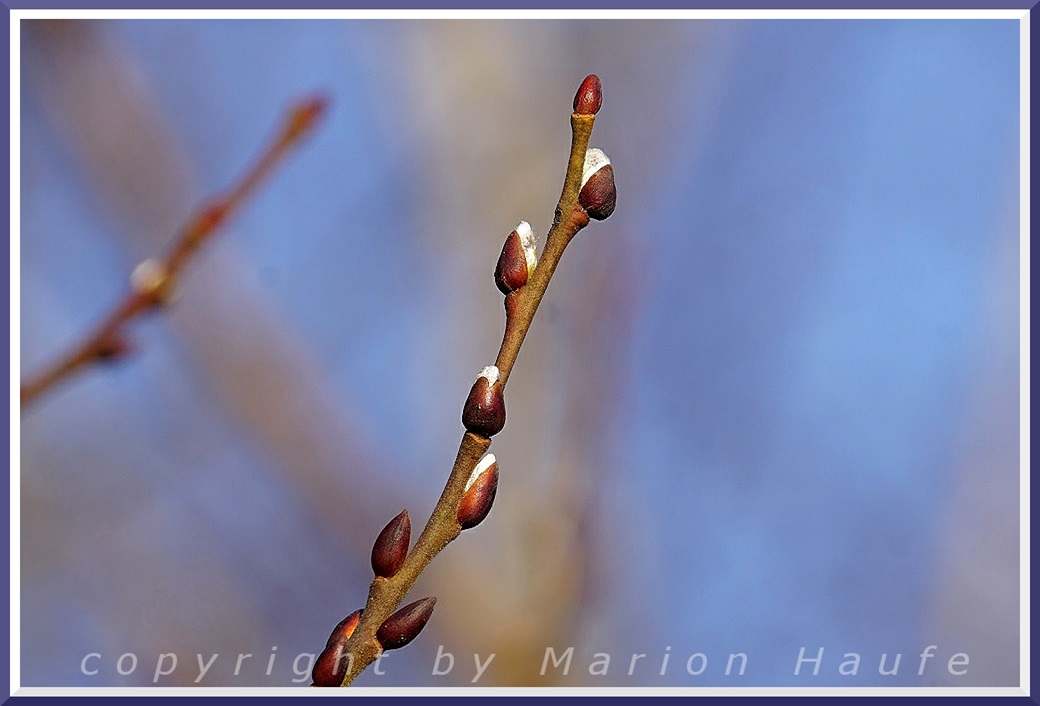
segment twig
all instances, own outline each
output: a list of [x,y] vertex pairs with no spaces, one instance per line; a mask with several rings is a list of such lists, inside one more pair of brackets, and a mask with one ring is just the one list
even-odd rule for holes
[[[429,562],[470,524],[461,522],[460,505],[471,506],[469,483],[493,457],[485,457],[493,434],[500,430],[505,420],[503,392],[526,335],[563,252],[573,237],[589,223],[590,216],[603,219],[613,211],[614,200],[612,167],[607,185],[601,175],[597,182],[588,178],[589,139],[602,99],[599,79],[592,74],[583,82],[575,98],[571,119],[572,141],[563,190],[540,258],[521,272],[519,286],[509,285],[510,275],[500,276],[512,244],[508,238],[495,277],[506,296],[506,328],[493,372],[482,374],[472,389],[462,416],[466,430],[446,485],[414,547],[398,564],[380,561],[364,608],[337,626],[315,667],[315,684],[347,686],[385,650],[401,645],[388,643],[388,636],[405,635],[404,643],[418,635],[432,611],[434,599],[425,599],[393,614]],[[400,514],[380,535],[373,553],[373,566],[377,566],[376,557],[388,556],[388,542],[408,542],[408,530],[400,531],[400,524],[408,524],[407,513]],[[486,514],[495,493],[492,487],[482,513]],[[516,250],[512,263],[523,262],[524,251]],[[603,189],[591,196],[587,190],[598,182]],[[522,237],[515,230],[509,237],[519,243]],[[525,222],[521,226],[531,235]]]
[[134,319],[169,302],[181,272],[195,253],[274,170],[281,160],[314,126],[327,107],[327,100],[320,95],[300,100],[292,105],[279,131],[248,170],[221,196],[215,198],[196,212],[182,228],[171,248],[164,257],[146,260],[137,267],[131,280],[131,288],[94,330],[82,342],[21,384],[21,405],[23,409],[49,389],[89,366],[97,363],[125,357],[131,350],[126,334],[126,327]]

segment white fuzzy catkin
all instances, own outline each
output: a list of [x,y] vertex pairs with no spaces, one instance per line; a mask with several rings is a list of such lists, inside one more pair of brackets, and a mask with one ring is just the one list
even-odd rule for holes
[[492,365],[484,367],[477,377],[485,377],[488,381],[489,385],[494,385],[498,380],[500,376],[500,372],[497,366]]
[[160,260],[153,258],[148,258],[139,263],[134,269],[131,274],[130,280],[132,288],[136,291],[149,296],[160,296],[164,299],[168,299],[170,294],[167,290],[170,284],[169,273],[164,265]]
[[486,454],[478,463],[475,467],[470,476],[465,487],[465,491],[468,491],[480,476],[489,468],[497,462],[494,454]]
[[597,148],[591,148],[586,153],[582,176],[581,187],[584,187],[593,174],[611,163],[609,157],[601,150]]
[[522,220],[515,230],[519,237],[523,248],[529,276],[535,268],[537,264],[536,245],[536,239],[529,223]]

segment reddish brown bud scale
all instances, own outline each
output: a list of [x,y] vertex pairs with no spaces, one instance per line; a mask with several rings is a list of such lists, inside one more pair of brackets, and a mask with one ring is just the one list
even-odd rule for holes
[[494,275],[496,285],[503,294],[508,294],[524,286],[528,278],[528,270],[519,236],[514,230],[507,238],[497,263]]
[[384,527],[374,543],[371,560],[373,570],[376,577],[388,578],[394,576],[400,569],[407,555],[410,539],[410,518],[406,510],[405,509]]
[[488,454],[478,463],[468,484],[457,512],[457,520],[461,529],[465,530],[476,526],[482,522],[490,512],[497,490],[499,473],[497,463],[493,454]]
[[379,628],[376,636],[378,641],[384,650],[388,650],[400,648],[406,645],[416,638],[425,626],[431,616],[436,603],[436,597],[427,597],[414,602],[399,610],[389,617]]
[[537,265],[537,261],[535,237],[530,224],[522,220],[507,238],[495,269],[495,282],[502,293],[508,295],[524,286]]
[[312,686],[325,687],[339,687],[354,658],[345,649],[348,640],[356,629],[362,613],[360,608],[349,615],[337,624],[330,635],[325,648],[316,661],[312,670]]
[[358,624],[362,613],[361,609],[355,611],[338,623],[330,635],[326,645],[326,649],[333,646],[336,641],[346,641],[352,635]]
[[608,217],[613,213],[616,203],[616,188],[614,182],[612,166],[607,165],[595,173],[584,186],[579,195],[579,202],[586,211],[590,218],[602,220]]
[[501,431],[504,426],[506,413],[502,386],[498,384],[499,370],[494,366],[488,366],[479,376],[471,389],[463,409],[462,420],[464,427],[471,432],[489,438]]
[[574,114],[595,115],[600,109],[602,105],[602,87],[601,82],[597,75],[591,74],[583,80],[575,96],[573,106]]
[[312,670],[312,686],[321,687],[337,687],[341,685],[342,680],[349,670],[353,659],[346,649],[346,639],[336,641],[322,652],[317,659]]
[[602,220],[610,216],[614,210],[616,202],[616,190],[613,169],[609,159],[601,150],[593,148],[587,151],[583,172],[581,189],[579,195],[579,203],[590,217],[597,220]]

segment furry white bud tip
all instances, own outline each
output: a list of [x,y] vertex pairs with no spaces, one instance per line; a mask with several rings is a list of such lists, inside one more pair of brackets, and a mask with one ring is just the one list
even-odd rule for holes
[[483,368],[477,378],[483,377],[487,379],[489,386],[493,386],[498,380],[500,376],[500,372],[497,366],[492,365]]
[[535,236],[529,223],[522,220],[515,230],[519,237],[523,248],[529,274],[533,271],[537,265],[536,244]]
[[604,152],[597,148],[592,148],[587,151],[583,168],[581,186],[584,187],[592,175],[604,167],[610,165],[610,160]]
[[489,468],[497,462],[494,454],[488,453],[478,463],[473,470],[467,482],[464,492],[469,490],[479,477]]
[[148,258],[137,265],[131,273],[130,281],[133,289],[142,294],[164,301],[170,300],[170,275],[164,264],[155,258]]
[[533,243],[534,238],[533,231],[529,223],[525,221],[521,221],[515,229],[521,240],[525,244],[529,241]]

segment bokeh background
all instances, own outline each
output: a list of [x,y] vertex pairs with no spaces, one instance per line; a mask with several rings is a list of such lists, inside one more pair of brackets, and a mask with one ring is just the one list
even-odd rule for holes
[[[460,406],[477,372],[495,357],[504,314],[491,274],[505,235],[523,218],[544,236],[563,180],[572,94],[587,72],[602,76],[605,100],[592,141],[613,157],[619,194],[616,214],[581,233],[564,258],[510,380],[508,425],[492,446],[504,472],[491,518],[448,548],[421,579],[413,596],[438,595],[437,613],[420,639],[359,679],[359,686],[466,685],[474,675],[473,653],[495,655],[481,686],[1016,685],[1018,676],[1019,588],[1019,29],[1011,21],[79,21],[23,23],[21,77],[21,365],[27,375],[73,342],[118,298],[135,263],[162,250],[191,210],[241,172],[295,98],[321,90],[332,100],[329,117],[189,269],[174,308],[133,328],[138,354],[124,364],[83,373],[21,414],[22,685],[151,685],[159,653],[177,653],[180,665],[158,685],[193,685],[198,655],[220,655],[200,684],[215,686],[293,685],[295,655],[320,651],[331,627],[366,597],[371,540],[405,506],[420,525],[439,493],[461,437]],[[539,674],[546,647],[575,649],[571,675]],[[826,650],[818,676],[792,674],[800,648]],[[431,675],[439,645],[456,657],[450,675]],[[971,657],[967,675],[950,676],[945,661],[960,651]],[[731,651],[749,655],[744,677],[724,675]],[[857,677],[837,673],[846,651],[863,656]],[[117,675],[116,659],[131,651],[140,661],[133,675]],[[898,675],[879,675],[879,658],[903,654]],[[595,652],[612,656],[607,676],[588,674]],[[684,664],[696,652],[708,656],[704,674],[689,676]],[[918,677],[919,652],[934,643],[938,655]],[[80,660],[97,651],[97,676],[80,673]],[[647,654],[628,676],[632,653]],[[236,655],[253,654],[234,675]]]

